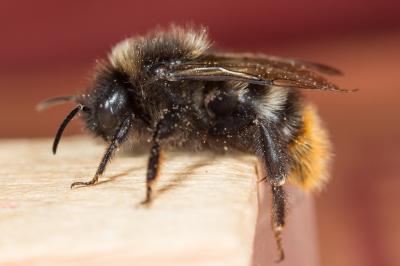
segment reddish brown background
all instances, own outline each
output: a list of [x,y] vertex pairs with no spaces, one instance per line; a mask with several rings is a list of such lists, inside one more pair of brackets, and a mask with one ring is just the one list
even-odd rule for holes
[[[191,22],[208,26],[217,46],[235,51],[260,51],[271,54],[304,58],[327,63],[341,68],[346,74],[343,78],[335,78],[336,82],[347,88],[360,88],[359,92],[352,94],[342,94],[315,92],[307,92],[307,96],[317,104],[331,133],[336,155],[332,181],[325,192],[318,197],[318,218],[322,266],[337,265],[400,265],[398,251],[400,244],[400,215],[398,209],[400,189],[400,126],[399,122],[400,68],[400,2],[395,0],[279,1],[157,1],[32,1],[0,1],[0,28],[1,38],[0,61],[0,137],[6,138],[51,136],[68,107],[58,107],[48,112],[39,114],[34,111],[34,105],[40,100],[48,97],[74,93],[88,85],[87,78],[94,60],[105,55],[112,44],[132,34],[143,33],[157,25],[167,25],[171,22],[183,23]],[[80,132],[79,122],[68,129],[68,134]]]

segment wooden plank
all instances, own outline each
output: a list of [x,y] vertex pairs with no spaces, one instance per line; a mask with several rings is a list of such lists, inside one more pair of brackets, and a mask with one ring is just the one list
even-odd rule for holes
[[197,153],[193,156],[179,152],[167,152],[158,187],[158,195],[149,209],[137,205],[144,197],[144,180],[148,154],[120,157],[111,164],[105,176],[97,186],[70,190],[69,186],[71,182],[90,178],[94,172],[104,148],[84,138],[67,138],[62,142],[58,156],[54,157],[50,154],[51,140],[2,141],[0,145],[1,182],[0,203],[0,263],[27,264],[66,264],[79,262],[83,264],[114,263],[134,261],[136,265],[208,265],[249,265],[251,258],[257,211],[257,199],[255,181],[254,158],[250,156],[217,156],[207,152]]
[[[57,157],[50,154],[51,140],[0,140],[0,265],[107,265],[111,264],[158,265],[252,265],[273,265],[276,257],[275,244],[269,226],[268,197],[261,196],[261,210],[257,224],[258,203],[255,168],[256,160],[253,156],[234,153],[222,156],[207,152],[192,153],[176,152],[167,152],[157,187],[158,194],[150,208],[139,207],[139,202],[144,198],[147,152],[138,152],[134,154],[122,154],[113,161],[98,185],[70,190],[69,185],[74,181],[90,179],[105,148],[86,137],[72,137],[63,139]],[[291,225],[286,229],[291,233],[283,235],[288,258],[280,265],[289,265],[294,261],[301,265],[317,265],[313,217],[312,202],[295,191],[292,195],[299,208],[292,208],[295,215],[289,215]]]

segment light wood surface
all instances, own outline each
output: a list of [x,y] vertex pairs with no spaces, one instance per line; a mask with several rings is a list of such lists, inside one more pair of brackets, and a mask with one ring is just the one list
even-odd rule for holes
[[[114,263],[132,260],[139,265],[185,265],[195,257],[199,265],[245,265],[250,263],[252,246],[256,220],[257,199],[255,181],[254,158],[247,156],[222,158],[206,152],[190,156],[178,152],[166,154],[160,181],[157,186],[158,195],[149,209],[137,205],[144,197],[144,184],[147,155],[119,158],[113,162],[97,186],[70,190],[69,186],[71,182],[90,178],[94,172],[103,150],[102,145],[94,145],[88,139],[72,138],[63,140],[57,157],[50,156],[50,140],[36,141],[29,140],[2,142],[0,146],[1,176],[0,257],[3,262],[23,263],[56,262]],[[223,178],[219,178],[221,172],[225,173]]]
[[[72,137],[63,139],[57,157],[50,154],[51,140],[2,140],[0,146],[0,265],[68,265],[72,264],[91,265],[251,265],[271,265],[276,256],[274,242],[270,233],[268,207],[264,206],[257,224],[258,206],[255,164],[257,160],[251,156],[236,154],[220,156],[207,152],[194,153],[167,152],[157,187],[157,195],[151,208],[140,207],[139,202],[144,198],[145,176],[147,153],[128,155],[123,154],[114,160],[99,183],[92,187],[69,189],[70,184],[75,181],[89,179],[95,171],[104,148],[88,138]],[[314,242],[312,205],[307,197],[298,204],[306,206],[294,211],[296,217],[308,217],[300,232],[294,226],[289,226],[290,235],[284,238],[289,258],[282,265],[304,256],[306,265],[316,265],[316,245],[300,244]],[[261,233],[255,238],[255,231],[265,231]],[[298,219],[292,216],[291,223]],[[302,237],[307,234],[308,240]]]

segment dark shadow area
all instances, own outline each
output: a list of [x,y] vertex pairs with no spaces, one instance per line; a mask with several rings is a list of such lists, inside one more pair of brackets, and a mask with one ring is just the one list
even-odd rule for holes
[[173,189],[180,184],[185,180],[188,180],[192,175],[194,171],[204,166],[209,164],[215,157],[214,155],[211,159],[209,158],[205,158],[199,162],[197,162],[189,166],[181,173],[177,173],[173,179],[172,179],[165,185],[156,190],[156,195],[155,193],[154,199],[155,199],[159,196]]

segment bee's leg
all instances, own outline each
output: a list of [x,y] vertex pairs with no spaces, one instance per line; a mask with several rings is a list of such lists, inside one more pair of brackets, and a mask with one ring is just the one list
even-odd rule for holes
[[148,204],[152,202],[153,189],[158,178],[161,160],[161,151],[160,146],[158,142],[157,142],[155,143],[154,143],[151,149],[150,156],[148,163],[147,173],[146,178],[146,196],[145,200],[142,201],[142,204]]
[[282,242],[282,231],[285,224],[286,204],[286,197],[284,189],[282,186],[277,186],[271,185],[272,197],[272,205],[271,222],[273,230],[279,256],[276,262],[279,262],[283,260],[285,256],[283,247]]
[[129,116],[124,119],[113,138],[104,155],[93,178],[89,181],[85,182],[75,182],[71,184],[71,188],[75,187],[76,186],[88,186],[97,183],[98,179],[103,173],[105,170],[107,165],[110,161],[114,154],[116,149],[126,140],[128,134],[131,127],[132,122],[132,118]]
[[264,178],[270,183],[272,192],[272,204],[271,221],[274,234],[279,255],[278,262],[284,260],[284,253],[281,234],[285,223],[286,199],[285,192],[283,187],[289,170],[290,163],[287,150],[287,145],[275,124],[263,122],[257,122],[259,133],[256,142],[256,151],[265,169],[267,176]]
[[156,127],[156,130],[153,136],[153,145],[151,149],[150,156],[148,163],[147,173],[146,178],[146,195],[145,200],[140,203],[147,204],[151,203],[155,184],[157,180],[159,172],[161,160],[161,152],[160,141],[165,138],[172,134],[176,126],[177,121],[179,120],[180,114],[178,113],[167,113],[162,120],[159,121]]
[[288,150],[287,144],[275,124],[265,122],[257,121],[258,131],[258,137],[256,133],[256,152],[261,161],[264,167],[267,174],[265,178],[271,185],[276,186],[280,186],[285,183],[290,164],[289,163]]

